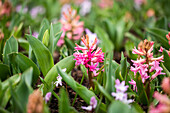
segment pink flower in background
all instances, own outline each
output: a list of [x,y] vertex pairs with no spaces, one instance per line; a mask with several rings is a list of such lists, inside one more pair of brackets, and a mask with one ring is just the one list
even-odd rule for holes
[[[79,65],[81,64],[85,65],[85,67],[89,69],[89,70],[93,72],[94,76],[96,76],[99,74],[95,72],[100,69],[97,68],[98,64],[98,63],[103,62],[104,58],[104,54],[101,49],[102,48],[97,48],[97,49],[98,50],[94,51],[96,48],[97,44],[97,38],[95,38],[95,39],[91,45],[89,45],[89,38],[87,34],[86,36],[86,40],[84,36],[82,39],[81,39],[85,46],[85,47],[80,46],[76,44],[76,47],[75,48],[77,52],[76,52],[73,54],[75,58],[74,60],[76,60],[76,61],[75,65]],[[80,49],[83,52],[79,52]]]
[[165,90],[163,91],[169,95],[170,95],[170,77],[165,77],[162,82],[162,86],[161,84],[163,90]]
[[124,93],[128,90],[126,89],[130,86],[125,86],[125,81],[122,81],[121,84],[118,78],[115,82],[116,93],[114,92],[112,92],[112,96],[115,97],[115,100],[119,100],[126,104],[132,103],[134,101],[131,99],[127,99],[127,93]]
[[33,7],[30,12],[32,18],[34,19],[39,15],[37,14],[41,14],[41,15],[45,13],[45,8],[41,6],[35,6],[37,7]]
[[79,40],[81,37],[84,31],[84,22],[80,22],[80,20],[79,22],[80,16],[77,16],[77,14],[76,10],[74,10],[70,8],[69,9],[68,8],[66,12],[65,10],[62,14],[62,16],[60,20],[60,21],[62,25],[62,28],[61,29],[63,32],[57,44],[57,46],[61,46],[64,42],[64,38],[66,35],[69,39],[74,40]]
[[100,0],[99,5],[101,8],[109,8],[113,7],[113,0]]
[[121,84],[118,78],[115,82],[116,83],[115,86],[117,92],[126,92],[129,86],[125,86],[125,81],[122,81]]
[[38,38],[39,33],[37,32],[33,32],[32,36],[35,36],[33,37]]
[[169,95],[170,97],[170,78],[166,77],[165,77],[162,82],[162,85],[161,85],[164,92],[168,94],[167,95],[165,94],[160,94],[159,92],[155,91],[153,96],[157,101],[158,99],[159,104],[158,102],[158,105],[154,106],[152,103],[149,110],[149,113],[170,113],[170,100],[168,96]]
[[97,101],[94,95],[92,98],[91,96],[90,105],[87,107],[83,106],[80,108],[87,110],[87,111],[91,111],[95,109],[97,106]]
[[45,99],[44,97],[46,103],[50,100],[51,96],[51,94],[53,93],[49,92],[45,95]]
[[[132,53],[134,54],[138,54],[140,58],[140,59],[135,60],[137,61],[132,60],[133,64],[133,66],[131,66],[131,71],[135,72],[134,73],[135,76],[138,71],[141,76],[143,84],[147,78],[148,80],[150,77],[151,76],[147,74],[154,71],[154,73],[151,77],[151,79],[153,79],[159,75],[164,75],[165,73],[160,72],[163,70],[159,65],[160,63],[158,62],[164,62],[162,61],[163,59],[163,55],[159,57],[155,58],[153,56],[153,52],[152,54],[154,42],[151,41],[151,42],[147,40],[144,40],[144,42],[142,42],[138,45],[138,49],[134,48]],[[132,82],[128,82],[133,85],[135,84]],[[140,56],[144,56],[145,57],[140,57]],[[136,86],[137,85],[133,86],[136,87]]]
[[140,10],[142,4],[146,4],[146,0],[134,0],[135,6],[136,9]]
[[84,0],[80,5],[80,15],[84,16],[91,11],[92,3],[90,0]]
[[21,12],[25,14],[26,12],[27,14],[28,8],[29,7],[22,7],[22,5],[18,5],[17,7],[16,5],[16,12],[19,12],[17,13]]

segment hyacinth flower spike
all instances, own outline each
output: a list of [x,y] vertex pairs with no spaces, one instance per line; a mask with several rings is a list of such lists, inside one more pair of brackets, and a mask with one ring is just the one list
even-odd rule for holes
[[102,48],[97,48],[97,50],[95,50],[97,46],[97,36],[95,39],[93,42],[94,43],[89,44],[89,38],[87,34],[86,36],[81,39],[84,45],[85,45],[84,47],[80,46],[77,43],[75,49],[76,52],[73,54],[75,58],[73,59],[77,61],[76,62],[75,65],[77,66],[81,64],[85,66],[88,70],[89,82],[91,87],[94,87],[92,80],[93,76],[96,76],[100,73],[96,72],[100,69],[96,67],[98,66],[98,64],[102,62],[103,62],[104,58],[104,54],[101,49]]
[[[159,75],[164,75],[165,73],[160,72],[163,70],[162,67],[159,66],[161,61],[162,63],[163,61],[164,56],[163,55],[159,57],[155,58],[153,56],[153,52],[152,54],[154,43],[153,41],[149,41],[145,39],[144,41],[139,43],[138,48],[139,49],[135,48],[134,48],[132,53],[135,54],[137,54],[139,57],[136,61],[132,60],[133,64],[133,66],[131,66],[131,71],[135,73],[134,74],[135,76],[138,71],[141,76],[142,80],[142,82],[143,82],[146,87],[147,85],[146,92],[149,99],[150,89],[150,81],[157,77]],[[133,80],[132,80],[128,82],[132,85],[133,85],[134,89],[133,87],[134,91],[136,88],[136,82]],[[156,72],[152,75],[150,75],[151,72]],[[161,49],[160,51],[162,51]]]

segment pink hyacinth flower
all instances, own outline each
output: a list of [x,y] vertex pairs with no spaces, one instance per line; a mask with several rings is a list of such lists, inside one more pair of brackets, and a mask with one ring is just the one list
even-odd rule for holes
[[97,101],[94,95],[92,98],[91,96],[90,105],[87,107],[83,106],[80,108],[87,110],[87,111],[91,111],[96,108],[97,104]]
[[[75,48],[77,52],[76,52],[72,55],[76,58],[73,59],[77,61],[76,62],[75,65],[77,66],[81,64],[85,65],[86,68],[90,70],[89,71],[93,72],[94,76],[96,76],[100,73],[97,73],[97,70],[99,70],[99,68],[97,68],[99,63],[102,62],[103,62],[104,58],[104,54],[101,49],[102,48],[97,48],[97,50],[95,50],[97,45],[97,38],[94,38],[96,39],[92,42],[94,43],[89,44],[89,38],[87,34],[85,39],[85,37],[84,37],[81,39],[83,44],[84,44],[85,47],[79,46],[77,43]],[[80,51],[82,52],[79,52]]]
[[51,96],[51,94],[53,93],[49,92],[45,95],[45,99],[44,97],[46,103],[50,100]]

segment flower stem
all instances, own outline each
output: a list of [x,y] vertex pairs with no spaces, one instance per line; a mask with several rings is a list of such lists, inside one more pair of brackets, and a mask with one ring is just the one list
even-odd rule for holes
[[[149,101],[150,95],[150,80],[148,80],[151,78],[146,79],[145,83],[144,81],[145,89],[147,96],[147,97]],[[147,55],[147,53],[146,56],[146,64],[148,65],[148,69],[147,74],[149,77],[149,59]],[[146,50],[146,54],[148,51]]]
[[88,69],[88,74],[90,87],[91,89],[91,86],[94,90],[94,85],[92,79],[93,79],[92,75],[92,71],[91,73],[90,69]]

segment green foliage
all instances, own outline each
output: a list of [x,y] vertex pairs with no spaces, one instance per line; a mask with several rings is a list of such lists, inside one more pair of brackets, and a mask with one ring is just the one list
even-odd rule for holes
[[113,101],[108,108],[108,113],[121,113],[119,112],[124,113],[131,113],[131,111],[128,105],[123,103],[119,101]]
[[[10,87],[11,92],[12,96],[12,100],[13,110],[15,112],[20,112],[25,113],[26,111],[26,107],[28,100],[29,95],[33,90],[31,86],[32,80],[33,68],[29,68],[29,69],[25,71],[22,75],[21,80],[21,82],[19,83],[17,88],[15,88],[11,86]],[[11,82],[10,83],[11,85]]]
[[54,65],[53,59],[51,55],[49,50],[37,39],[34,37],[30,35],[26,35],[28,41],[31,46],[37,60],[41,70],[44,76],[46,76],[46,75],[48,72]]
[[162,29],[154,28],[152,28],[148,29],[150,28],[146,29],[148,33],[152,36],[153,36],[153,38],[157,41],[163,45],[161,46],[167,49],[169,49],[168,39],[167,41],[166,36],[168,33],[168,31]]
[[9,66],[5,64],[0,64],[0,74],[1,72],[0,76],[0,80],[4,81],[4,80],[8,79],[7,78],[10,74]]
[[8,65],[9,63],[8,54],[12,53],[13,52],[18,52],[18,43],[16,39],[12,36],[6,41],[6,42],[3,52],[3,62]]
[[95,27],[95,32],[100,40],[101,41],[99,45],[101,45],[102,51],[106,53],[107,52],[113,51],[114,47],[114,46],[110,40],[107,33],[100,27],[98,26]]
[[135,79],[136,83],[136,84],[138,92],[139,98],[138,96],[138,101],[144,104],[145,105],[149,105],[149,101],[147,96],[146,93],[144,85],[142,82],[141,76],[138,74],[136,76],[136,81]]
[[164,48],[163,53],[164,57],[163,61],[165,62],[163,62],[164,66],[168,69],[169,72],[170,70],[170,64],[167,62],[170,62],[170,58],[166,50]]
[[75,64],[75,61],[73,60],[74,56],[71,56],[67,57],[62,60],[53,66],[47,74],[44,80],[47,84],[43,84],[45,85],[44,88],[44,92],[47,93],[48,89],[48,88],[51,84],[51,83],[55,81],[57,76],[58,76],[58,71],[56,69],[57,65],[58,66],[63,69],[66,68],[66,72],[69,73],[73,68]]
[[38,68],[34,62],[32,61],[27,57],[20,53],[11,53],[9,56],[10,61],[13,65],[13,67],[18,67],[20,70],[20,72],[24,72],[26,70],[31,67],[33,68],[33,78],[32,78],[34,85],[36,83],[40,74],[40,72]]

